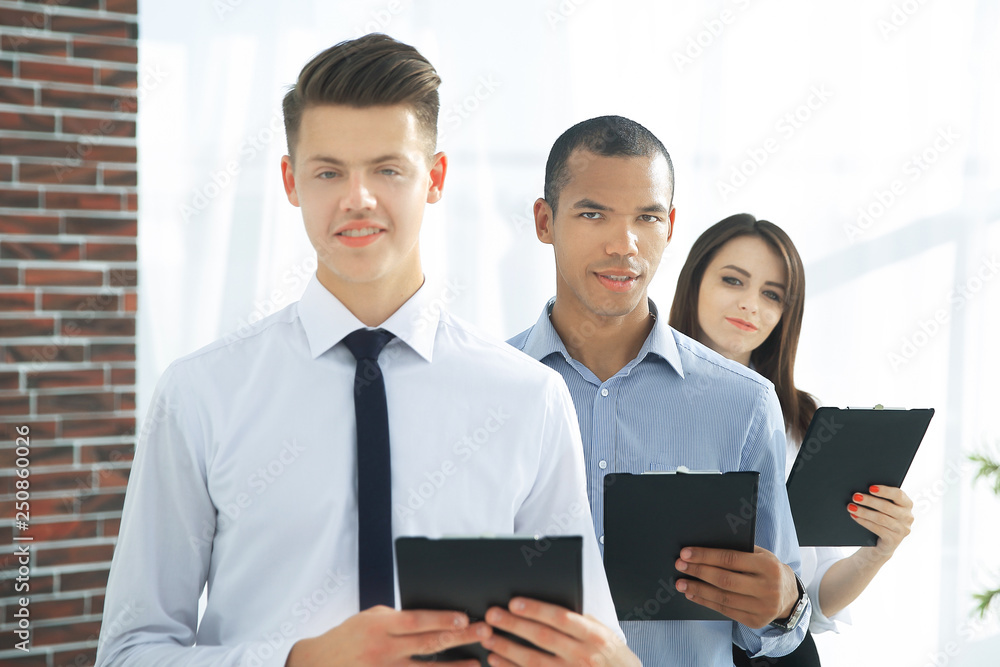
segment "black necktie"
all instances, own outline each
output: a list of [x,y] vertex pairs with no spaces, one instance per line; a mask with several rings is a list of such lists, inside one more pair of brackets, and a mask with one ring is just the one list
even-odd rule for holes
[[378,362],[379,353],[395,335],[383,330],[359,329],[346,336],[344,342],[357,361],[354,392],[357,432],[357,459],[360,609],[364,610],[379,604],[391,607],[395,606],[393,570],[391,512],[391,476],[389,430],[384,380]]

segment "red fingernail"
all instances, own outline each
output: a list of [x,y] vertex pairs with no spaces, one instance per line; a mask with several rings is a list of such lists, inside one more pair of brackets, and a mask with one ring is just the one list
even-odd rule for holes
[[877,493],[879,492],[879,488],[880,487],[872,485],[874,486],[870,486],[870,492],[873,493]]
[[865,499],[864,498],[861,493],[855,493],[853,496],[853,500],[857,502],[861,502]]
[[854,514],[851,514],[852,517],[856,519],[859,518],[858,515]]
[[853,513],[858,511],[858,506],[857,506],[852,503],[848,505],[849,512]]

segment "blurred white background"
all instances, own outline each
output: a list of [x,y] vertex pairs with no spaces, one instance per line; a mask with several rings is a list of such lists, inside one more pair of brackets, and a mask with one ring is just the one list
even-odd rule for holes
[[1000,502],[983,484],[973,485],[969,451],[1000,453],[1000,351],[1000,125],[1000,2],[891,0],[798,3],[787,0],[706,2],[599,0],[513,0],[503,3],[385,0],[370,2],[179,0],[140,5],[140,255],[139,404],[144,406],[168,362],[297,300],[316,263],[296,209],[286,203],[278,163],[285,150],[279,100],[310,56],[336,42],[378,30],[417,46],[443,76],[440,143],[452,160],[443,202],[429,208],[423,231],[424,270],[453,312],[504,338],[529,326],[555,288],[551,252],[534,238],[530,206],[541,193],[545,158],[555,137],[578,120],[609,113],[625,115],[649,127],[668,147],[676,165],[677,232],[650,293],[663,312],[669,308],[677,273],[692,242],[707,226],[732,213],[747,211],[783,226],[796,243],[806,264],[808,298],[798,361],[797,383],[829,405],[935,407],[936,415],[903,487],[917,503],[914,531],[854,607],[854,627],[816,638],[825,665],[995,665],[1000,649],[999,615],[972,617],[972,592],[1000,586]]

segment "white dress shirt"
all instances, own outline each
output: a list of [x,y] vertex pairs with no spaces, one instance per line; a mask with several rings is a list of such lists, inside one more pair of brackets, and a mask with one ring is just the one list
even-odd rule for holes
[[[356,360],[341,342],[346,334],[365,326],[313,277],[300,301],[257,323],[249,331],[220,340],[171,364],[159,382],[137,446],[106,598],[97,665],[283,665],[293,642],[334,628],[358,611],[356,454],[353,391]],[[621,635],[601,561],[588,502],[580,433],[569,393],[558,373],[442,312],[424,286],[381,326],[397,336],[382,353],[391,436],[393,535],[572,534],[584,537],[584,609]],[[198,598],[207,583],[207,607],[198,625]]]

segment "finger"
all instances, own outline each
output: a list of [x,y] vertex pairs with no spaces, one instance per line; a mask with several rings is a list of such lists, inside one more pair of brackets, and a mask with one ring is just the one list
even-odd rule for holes
[[[483,642],[483,646],[492,653],[489,659],[490,665],[511,665],[541,667],[554,666],[558,664],[557,659],[542,652],[525,646],[495,634]],[[494,660],[498,656],[502,661]]]
[[[491,626],[508,632],[531,642],[540,648],[562,657],[569,657],[578,643],[577,640],[549,625],[521,617],[498,607],[488,609],[486,620]],[[516,661],[518,653],[513,655],[501,652],[504,656]]]
[[909,509],[898,505],[888,500],[882,499],[875,496],[861,493],[855,493],[852,497],[852,501],[857,504],[865,506],[895,518],[902,520],[910,513]]
[[517,616],[538,622],[553,628],[564,634],[581,641],[586,641],[596,634],[600,634],[601,626],[583,616],[561,606],[527,598],[513,598],[508,606],[510,612]]
[[871,485],[868,490],[869,493],[886,499],[897,505],[904,507],[912,507],[913,503],[909,496],[899,488],[895,487],[880,485]]
[[848,511],[853,515],[868,521],[882,527],[886,530],[901,535],[908,534],[909,530],[908,524],[904,521],[893,516],[861,506],[852,503],[847,505]]
[[491,667],[520,667],[516,663],[512,662],[501,656],[495,653],[490,653],[487,658],[488,662]]
[[[469,626],[469,620],[467,615],[463,613],[447,611],[415,610],[398,611],[386,608],[388,612],[394,613],[395,618],[391,620],[387,628],[388,635],[406,635],[438,631],[451,631],[463,629]],[[374,607],[366,613],[387,613],[378,607]]]
[[[686,598],[695,603],[718,612],[725,616],[749,627],[754,627],[754,621],[752,616],[745,611],[734,609],[714,600],[697,595],[692,589],[691,582],[685,582],[688,584],[687,588],[684,592]],[[677,582],[678,589],[684,582],[683,580]]]
[[681,550],[680,560],[690,563],[704,564],[736,572],[754,572],[758,569],[755,560],[761,553],[771,553],[755,545],[754,553],[749,553],[726,549],[721,549],[698,547],[686,547]]
[[727,590],[702,582],[691,580],[680,579],[675,584],[676,588],[690,599],[695,598],[702,604],[709,602],[716,604],[720,607],[740,612],[752,613],[760,603],[757,598],[747,595]]
[[717,588],[727,591],[738,593],[748,593],[753,591],[759,582],[757,577],[713,566],[686,562],[682,560],[677,560],[674,565],[678,570],[688,576],[695,577]]
[[447,649],[474,643],[481,643],[492,635],[492,630],[487,623],[479,622],[461,630],[439,631],[396,636],[393,640],[399,648],[398,654],[402,656],[421,655],[431,655]]

